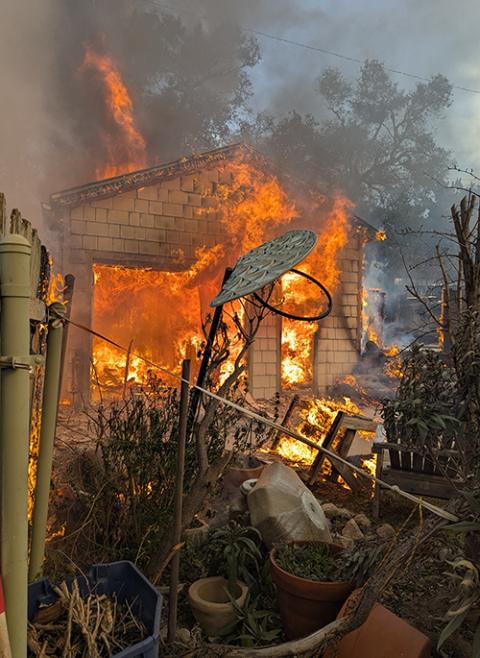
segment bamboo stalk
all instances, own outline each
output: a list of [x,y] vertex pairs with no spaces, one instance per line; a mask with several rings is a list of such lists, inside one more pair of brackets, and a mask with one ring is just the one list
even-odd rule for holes
[[44,557],[48,512],[48,508],[58,405],[60,390],[61,362],[63,339],[63,323],[59,316],[64,312],[62,304],[54,304],[55,309],[49,308],[52,314],[48,329],[44,386],[42,404],[41,424],[35,493],[35,500],[32,521],[32,534],[29,573],[29,580],[35,580],[41,576]]
[[[183,492],[185,452],[187,430],[188,416],[189,382],[190,378],[190,360],[184,360],[182,364],[182,377],[179,414],[179,429],[177,455],[176,483],[174,509],[174,529],[173,540],[175,545],[180,544],[182,530]],[[176,551],[172,559],[170,585],[169,601],[168,633],[167,638],[168,642],[174,642],[176,635],[178,587],[179,573],[180,551]]]
[[31,245],[24,237],[10,233],[0,241],[0,294],[1,302],[0,325],[0,355],[12,359],[0,368],[0,448],[1,480],[1,570],[5,593],[7,622],[13,658],[23,658],[27,655],[28,513],[28,471],[30,412],[30,386],[29,365],[30,337],[30,271]]

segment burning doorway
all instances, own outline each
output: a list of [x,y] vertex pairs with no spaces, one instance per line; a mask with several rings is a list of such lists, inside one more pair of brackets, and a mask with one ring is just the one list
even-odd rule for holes
[[104,390],[118,391],[129,382],[143,383],[152,367],[134,355],[138,354],[172,371],[177,371],[179,362],[185,358],[191,359],[194,374],[196,357],[202,343],[202,313],[201,290],[186,287],[186,272],[168,272],[142,268],[132,268],[98,264],[93,265],[94,280],[92,326],[98,333],[111,337],[116,342],[129,348],[129,354],[97,338],[93,338],[92,353],[92,368],[95,382]]

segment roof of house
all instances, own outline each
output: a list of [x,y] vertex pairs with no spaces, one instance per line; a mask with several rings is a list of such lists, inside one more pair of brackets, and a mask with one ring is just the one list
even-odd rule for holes
[[248,151],[249,147],[242,143],[236,143],[227,146],[193,155],[170,162],[123,174],[110,178],[92,182],[51,194],[49,204],[52,209],[78,205],[96,199],[109,197],[142,187],[153,184],[182,175],[192,174],[206,166],[230,159],[244,151]]
[[[101,180],[92,182],[57,192],[50,195],[48,209],[55,210],[72,206],[77,206],[90,201],[109,197],[153,184],[179,176],[192,174],[208,166],[237,157],[243,154],[256,161],[271,165],[275,170],[280,168],[264,154],[245,143],[239,142],[215,149],[196,154],[173,161]],[[369,234],[373,235],[377,229],[357,215],[353,213],[352,218],[356,224],[366,229]],[[286,177],[293,178],[306,187],[313,189],[309,183],[287,172],[282,172]]]

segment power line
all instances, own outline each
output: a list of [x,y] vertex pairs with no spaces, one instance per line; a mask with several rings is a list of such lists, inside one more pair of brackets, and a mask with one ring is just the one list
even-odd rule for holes
[[[258,36],[297,47],[334,57],[357,64],[363,64],[364,60],[320,47],[307,44],[244,26],[240,25],[240,29],[245,32]],[[193,15],[199,18],[208,20],[213,17],[204,14],[200,14],[191,10],[179,8],[157,0],[145,0],[149,3],[161,8],[165,8],[175,13],[181,13]],[[431,78],[417,74],[385,66],[385,71],[413,79],[425,82],[429,82]],[[461,91],[474,94],[480,94],[480,90],[459,85],[452,84],[452,88]]]

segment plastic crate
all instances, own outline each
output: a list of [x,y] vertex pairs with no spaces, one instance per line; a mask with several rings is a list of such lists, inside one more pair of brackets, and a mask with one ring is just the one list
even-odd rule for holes
[[[109,595],[115,594],[120,603],[128,601],[134,613],[144,624],[149,634],[144,640],[113,655],[112,658],[157,658],[159,649],[160,620],[162,604],[162,596],[134,565],[128,561],[119,561],[114,563],[94,565],[87,574],[88,580],[83,576],[66,579],[69,588],[76,579],[81,595],[86,596],[91,592]],[[29,585],[28,592],[28,618],[32,621],[39,606],[53,603],[58,598],[47,578]]]

